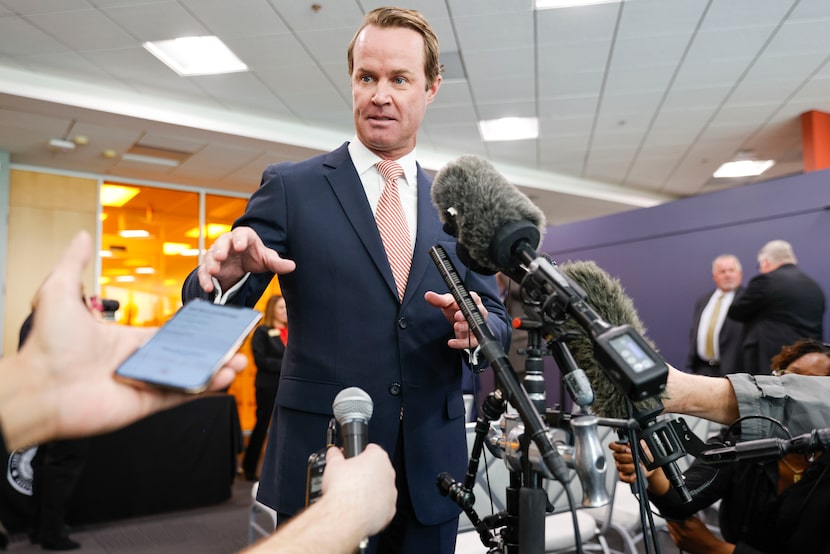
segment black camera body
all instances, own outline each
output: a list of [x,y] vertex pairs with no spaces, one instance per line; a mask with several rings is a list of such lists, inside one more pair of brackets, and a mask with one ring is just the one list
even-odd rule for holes
[[327,448],[323,448],[309,455],[307,473],[306,506],[309,506],[318,500],[322,495],[322,485],[323,475],[326,464],[326,454]]
[[322,495],[322,485],[323,475],[326,465],[326,452],[328,448],[337,445],[338,440],[337,435],[337,422],[335,418],[331,418],[327,427],[326,434],[326,446],[315,452],[309,456],[307,470],[306,506],[309,506],[318,500]]

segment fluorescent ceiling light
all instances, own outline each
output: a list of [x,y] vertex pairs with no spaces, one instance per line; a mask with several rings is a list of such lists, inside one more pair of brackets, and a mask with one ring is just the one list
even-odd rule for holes
[[248,67],[216,36],[202,36],[198,37],[186,37],[169,40],[143,43],[143,47],[181,76],[205,75],[247,71]]
[[[231,225],[227,224],[211,223],[206,224],[206,236],[211,239],[214,239],[220,235],[231,230]],[[189,238],[199,238],[199,228],[197,227],[186,231],[185,235]]]
[[150,236],[150,234],[147,230],[135,229],[126,229],[119,232],[119,235],[124,238],[146,238]]
[[761,174],[774,165],[774,160],[741,160],[724,163],[712,176],[716,178],[732,178],[756,176]]
[[129,153],[130,152],[122,154],[122,160],[125,160],[171,167],[176,167],[180,165],[179,161],[175,159]]
[[538,119],[534,117],[532,118],[509,117],[499,119],[479,121],[479,129],[483,141],[505,141],[529,139],[534,139],[538,137]]
[[134,282],[135,280],[135,276],[131,275],[119,275],[115,277],[115,281],[118,282]]
[[537,10],[550,9],[585,6],[592,5],[612,3],[619,3],[623,0],[535,0],[535,7]]
[[[122,207],[140,192],[140,188],[119,185],[107,184],[102,184],[100,192],[100,200],[102,206],[111,207]],[[105,219],[104,214],[102,214],[102,220]]]
[[100,250],[98,255],[102,258],[109,258],[113,257],[113,253],[109,250]]
[[185,251],[191,248],[190,244],[184,243],[164,242],[162,246],[163,254],[166,255],[181,255]]
[[156,272],[155,271],[153,267],[139,267],[135,268],[135,274],[141,274],[146,275],[153,274]]

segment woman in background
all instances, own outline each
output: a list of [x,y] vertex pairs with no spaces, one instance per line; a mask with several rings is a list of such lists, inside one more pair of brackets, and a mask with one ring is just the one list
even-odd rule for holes
[[274,407],[278,387],[282,361],[287,341],[287,312],[285,302],[281,295],[272,295],[267,302],[263,324],[256,329],[253,335],[251,345],[257,371],[255,381],[256,421],[241,465],[247,481],[258,481],[257,468]]

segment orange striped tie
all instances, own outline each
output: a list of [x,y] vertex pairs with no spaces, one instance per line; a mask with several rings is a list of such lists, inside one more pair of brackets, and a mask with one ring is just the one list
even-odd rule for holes
[[411,244],[407,221],[404,215],[398,189],[398,178],[404,173],[401,167],[396,161],[384,160],[375,164],[378,170],[385,180],[385,186],[378,203],[375,216],[379,231],[396,284],[399,300],[403,298],[411,265]]

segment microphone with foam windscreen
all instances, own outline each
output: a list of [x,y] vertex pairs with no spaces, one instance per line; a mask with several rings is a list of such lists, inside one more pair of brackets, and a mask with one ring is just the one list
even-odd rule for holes
[[433,204],[437,207],[445,231],[458,238],[457,253],[462,262],[473,270],[481,273],[492,274],[501,271],[513,277],[510,249],[513,243],[524,242],[536,249],[544,234],[545,220],[543,212],[514,186],[510,183],[487,161],[472,155],[467,155],[460,158],[441,169],[436,176],[431,191]]
[[[590,298],[592,305],[603,319],[613,325],[627,325],[636,331],[646,342],[651,343],[644,336],[645,328],[635,309],[633,302],[626,294],[619,280],[612,277],[591,260],[563,263],[562,272]],[[655,424],[655,418],[662,410],[662,403],[657,395],[632,402],[633,416],[644,427],[642,437],[648,447],[648,451],[643,453],[646,464],[650,469],[660,466],[682,499],[690,502],[691,496],[675,462],[686,454],[671,424],[663,422]],[[595,403],[591,406],[597,415],[612,418],[629,418],[628,400],[617,385],[607,378],[607,368],[602,365],[595,354],[596,346],[586,331],[572,320],[567,320],[562,325],[562,329],[568,336],[568,347],[577,363],[585,372],[595,391]]]
[[[619,280],[614,278],[592,261],[565,262],[561,267],[562,272],[583,291],[590,300],[592,306],[603,319],[613,326],[628,325],[645,338],[646,329],[635,308],[632,300],[625,292]],[[627,399],[614,382],[608,379],[605,370],[595,356],[594,343],[582,327],[572,320],[567,320],[562,325],[563,330],[569,335],[568,348],[579,367],[584,370],[593,388],[595,397],[592,407],[593,412],[603,417],[624,419],[628,417]],[[649,413],[661,408],[658,398],[651,397],[634,403],[635,411]]]
[[664,389],[668,368],[652,347],[627,325],[613,326],[601,318],[590,305],[584,292],[565,275],[547,258],[539,255],[535,250],[541,237],[544,218],[539,209],[489,163],[474,156],[465,156],[445,166],[434,179],[432,198],[448,231],[458,236],[459,254],[465,249],[475,266],[490,272],[502,271],[521,284],[524,290],[533,289],[551,320],[559,320],[566,314],[574,319],[590,333],[596,348],[596,354],[601,357],[609,377],[631,400],[640,400],[658,394]]
[[334,399],[332,407],[335,418],[341,429],[342,444],[345,458],[350,458],[359,454],[364,450],[368,442],[368,424],[373,412],[373,403],[371,397],[363,390],[357,387],[349,387],[339,392]]

